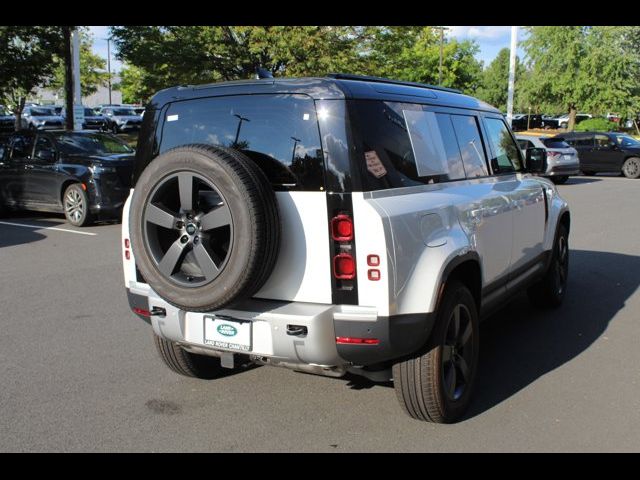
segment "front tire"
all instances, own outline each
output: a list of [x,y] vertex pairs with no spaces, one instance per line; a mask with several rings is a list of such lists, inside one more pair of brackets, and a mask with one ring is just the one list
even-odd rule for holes
[[170,368],[174,372],[184,376],[203,379],[212,379],[220,377],[230,370],[222,368],[219,357],[213,357],[191,353],[185,350],[176,343],[166,340],[154,334],[154,343],[161,358],[165,365]]
[[540,281],[530,287],[527,293],[532,304],[537,307],[547,308],[560,306],[563,302],[566,291],[568,277],[569,257],[568,229],[560,223],[554,244],[552,255],[551,262],[545,275]]
[[474,299],[468,288],[460,282],[455,281],[447,287],[438,312],[434,330],[425,349],[412,357],[395,363],[393,367],[393,377],[395,390],[399,401],[405,413],[415,419],[438,423],[452,423],[463,415],[469,405],[477,372],[479,345],[479,329],[477,307]]
[[69,186],[65,191],[63,197],[63,204],[65,217],[70,224],[79,227],[83,227],[92,223],[93,219],[90,211],[89,210],[89,199],[87,193],[80,185],[76,183]]
[[622,170],[623,175],[627,178],[634,179],[640,178],[640,158],[634,157],[630,157],[625,161],[623,165]]

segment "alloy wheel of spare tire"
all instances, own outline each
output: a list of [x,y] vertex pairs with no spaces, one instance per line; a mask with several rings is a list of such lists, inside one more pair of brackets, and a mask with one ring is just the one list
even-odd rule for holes
[[140,272],[157,294],[179,308],[197,311],[210,311],[250,297],[262,286],[273,270],[279,245],[280,223],[274,191],[262,170],[245,155],[235,150],[204,145],[188,145],[167,151],[151,162],[138,179],[131,203],[130,226],[131,241]]

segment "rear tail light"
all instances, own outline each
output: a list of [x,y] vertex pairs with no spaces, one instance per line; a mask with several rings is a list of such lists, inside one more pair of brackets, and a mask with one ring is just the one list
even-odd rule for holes
[[333,240],[340,242],[348,242],[353,240],[353,231],[354,231],[352,219],[347,215],[341,214],[334,217],[331,221],[331,232]]
[[133,307],[132,309],[134,313],[146,317],[150,317],[151,315],[151,311],[136,307]]
[[556,159],[556,158],[561,156],[562,154],[558,152],[548,151],[547,152],[547,158],[550,159]]
[[336,279],[345,280],[350,280],[355,278],[355,261],[352,255],[346,253],[342,253],[335,256],[333,260],[333,272]]
[[374,338],[369,338],[347,337],[336,337],[336,344],[347,344],[370,345],[375,345],[379,344],[379,340]]
[[124,254],[126,260],[130,260],[131,256],[130,251],[130,241],[127,237],[125,240],[124,238],[124,245],[125,249]]

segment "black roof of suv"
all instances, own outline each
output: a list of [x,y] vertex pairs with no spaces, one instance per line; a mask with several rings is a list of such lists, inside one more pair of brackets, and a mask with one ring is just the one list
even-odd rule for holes
[[150,101],[156,108],[169,102],[211,96],[220,96],[232,94],[265,94],[272,93],[305,94],[316,100],[335,99],[367,99],[421,102],[427,102],[431,104],[473,109],[501,113],[496,108],[475,98],[462,94],[457,90],[412,82],[403,82],[376,77],[341,74],[331,74],[325,77],[291,78],[273,78],[233,81],[201,85],[186,85],[169,88],[158,92]]

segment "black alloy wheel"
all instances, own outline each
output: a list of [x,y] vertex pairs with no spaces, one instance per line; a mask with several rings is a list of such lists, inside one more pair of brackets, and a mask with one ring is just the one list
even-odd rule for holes
[[165,277],[181,287],[200,287],[209,283],[216,279],[227,263],[233,243],[233,220],[228,203],[218,188],[207,178],[191,171],[181,171],[169,175],[159,183],[150,195],[143,214],[143,230],[144,240],[156,267]]
[[461,303],[456,305],[450,315],[441,357],[441,374],[445,392],[450,401],[456,401],[461,398],[470,382],[470,366],[474,356],[473,330],[471,320],[471,314],[465,304]]

